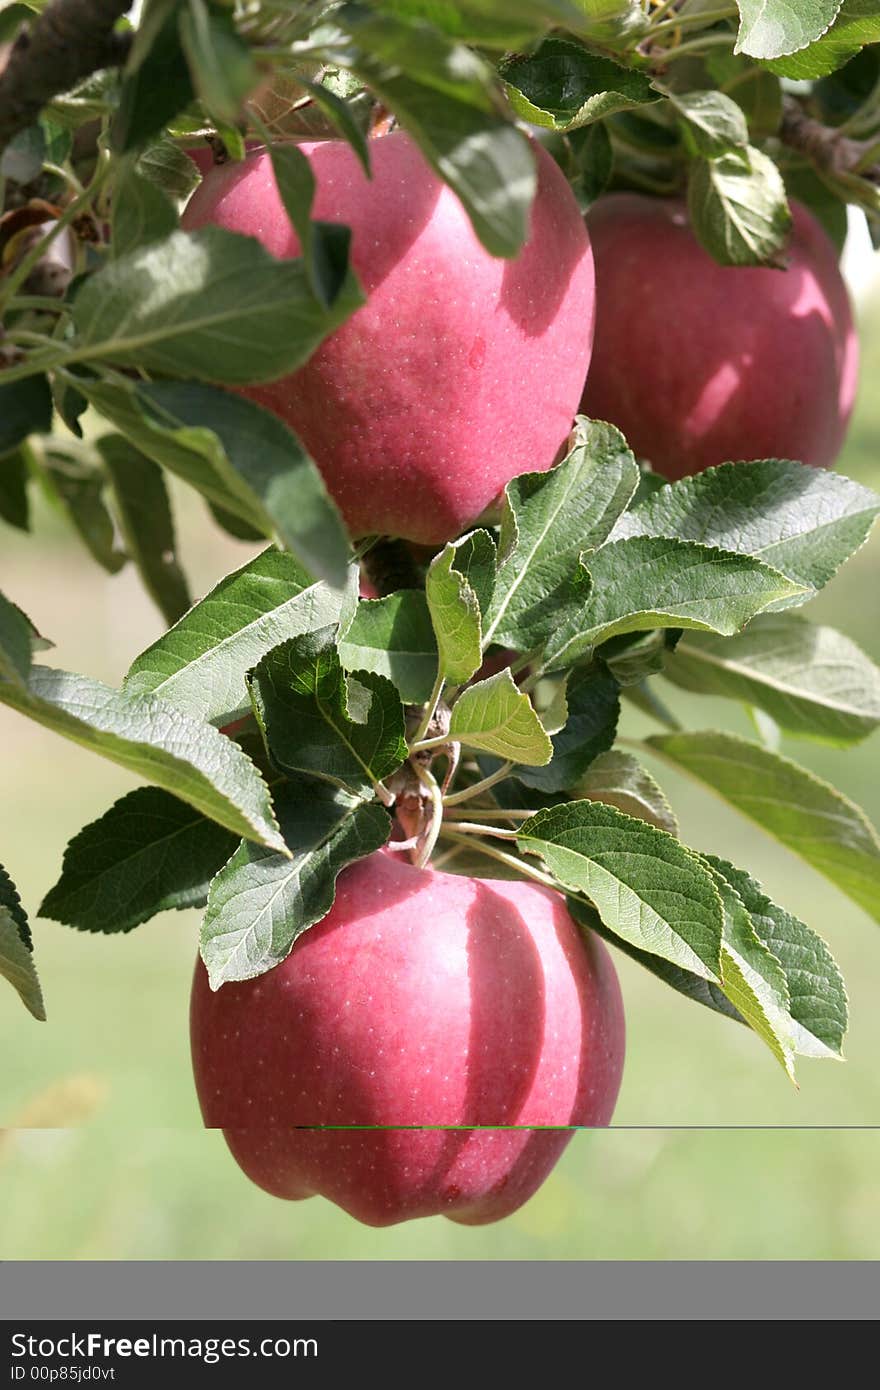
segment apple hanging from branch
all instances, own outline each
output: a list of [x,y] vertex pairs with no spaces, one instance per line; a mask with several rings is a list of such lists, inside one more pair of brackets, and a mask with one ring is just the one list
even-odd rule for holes
[[[255,1182],[276,1195],[294,1199],[322,1193],[368,1224],[380,1225],[441,1212],[469,1225],[496,1220],[517,1208],[537,1189],[563,1150],[571,1131],[540,1132],[542,1127],[599,1126],[609,1123],[620,1085],[624,1052],[624,1021],[619,985],[608,951],[594,935],[585,940],[568,914],[562,896],[534,883],[470,878],[411,866],[402,855],[382,850],[342,872],[330,915],[301,936],[285,961],[258,978],[211,989],[201,960],[192,986],[191,1033],[196,1085],[206,1126],[223,1128],[238,1163]],[[366,1127],[346,1131],[311,1126]]]
[[636,453],[673,480],[728,461],[758,458],[790,458],[819,467],[831,467],[840,452],[854,401],[859,351],[848,296],[832,243],[811,213],[795,202],[785,269],[721,266],[696,242],[683,202],[628,193],[607,194],[593,205],[587,218],[596,266],[597,296],[595,344],[583,400],[584,413],[617,424]]
[[[295,374],[244,392],[289,423],[314,458],[353,535],[386,534],[428,544],[441,543],[467,529],[517,473],[550,469],[569,433],[589,365],[593,328],[594,282],[589,240],[569,184],[548,153],[535,145],[538,179],[528,243],[513,261],[495,258],[481,245],[457,196],[439,180],[408,136],[398,131],[370,141],[372,179],[368,179],[350,145],[338,140],[301,143],[317,182],[313,217],[351,227],[352,262],[369,299]],[[210,223],[257,237],[276,257],[296,257],[300,248],[276,186],[270,155],[253,149],[242,163],[211,168],[187,207],[183,225],[193,230]]]

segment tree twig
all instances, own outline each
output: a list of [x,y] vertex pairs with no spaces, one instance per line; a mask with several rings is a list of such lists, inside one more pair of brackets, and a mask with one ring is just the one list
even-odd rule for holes
[[115,23],[130,8],[131,0],[51,0],[42,14],[21,30],[12,46],[5,68],[0,73],[0,151],[21,131],[33,123],[47,102],[93,72],[123,62],[129,47],[129,36],[113,33]]
[[[784,144],[804,155],[822,172],[832,175],[845,175],[856,171],[865,152],[873,148],[876,142],[854,140],[809,115],[801,101],[793,94],[785,94],[779,136]],[[880,161],[862,169],[858,169],[860,176],[875,184],[880,182]]]

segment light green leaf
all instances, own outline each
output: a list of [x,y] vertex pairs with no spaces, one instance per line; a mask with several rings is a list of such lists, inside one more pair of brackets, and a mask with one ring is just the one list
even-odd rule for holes
[[791,216],[782,177],[776,164],[762,152],[751,145],[742,150],[694,160],[690,168],[688,187],[688,209],[691,226],[697,239],[715,260],[723,265],[740,266],[765,265],[779,258],[784,249],[791,224]]
[[345,601],[341,594],[322,583],[315,583],[293,556],[270,549],[223,579],[205,598],[135,660],[125,678],[124,689],[130,695],[149,693],[158,695],[192,717],[223,724],[251,710],[244,676],[273,648],[289,638],[339,621]]
[[342,288],[347,270],[350,239],[350,230],[335,223],[320,223],[311,221],[311,211],[316,187],[314,174],[308,159],[295,144],[271,145],[269,152],[277,188],[289,218],[298,238],[313,291],[323,305],[330,307]]
[[[764,460],[749,462],[726,463],[658,490],[636,510],[626,513],[615,528],[612,539],[636,535],[670,536],[753,556],[814,591],[820,589],[865,540],[880,509],[880,497],[868,489],[840,475],[787,460]],[[786,601],[785,606],[806,602],[811,593]]]
[[675,110],[681,118],[687,136],[696,153],[709,157],[724,154],[732,148],[746,147],[749,134],[744,112],[738,103],[722,92],[713,90],[682,93],[669,92],[669,98]]
[[565,460],[551,472],[521,475],[507,485],[502,519],[498,566],[492,601],[484,622],[484,647],[492,641],[528,651],[542,644],[568,615],[578,611],[590,587],[579,560],[582,554],[602,544],[635,492],[639,476],[638,467],[622,435],[613,426],[580,418],[577,422],[573,446]]
[[523,853],[537,853],[560,884],[591,899],[604,923],[623,940],[711,981],[719,982],[723,919],[722,901],[712,876],[697,856],[665,832],[601,803],[581,800],[540,811],[522,826],[517,840]]
[[351,622],[339,639],[338,650],[342,666],[348,671],[370,671],[385,677],[393,683],[405,703],[420,704],[428,700],[433,687],[438,665],[437,645],[425,595],[421,590],[399,590],[381,599],[360,601]]
[[544,666],[547,670],[561,669],[597,645],[619,634],[661,627],[686,627],[732,635],[772,603],[799,593],[799,586],[757,559],[685,541],[650,537],[640,537],[607,544],[587,559],[593,589],[582,609],[552,634],[545,649]]
[[[843,0],[836,20],[830,29],[808,46],[787,56],[770,61],[766,64],[780,76],[798,80],[808,80],[830,74],[844,64],[864,46],[880,41],[880,17],[875,0]],[[835,0],[818,0],[823,9],[832,4]]]
[[30,623],[23,613],[0,593],[0,680],[13,682],[22,689],[26,688],[31,665],[32,650]]
[[8,981],[17,992],[28,1011],[39,1021],[45,1021],[46,1017],[42,994],[31,951],[23,942],[10,911],[0,903],[0,975]]
[[625,814],[643,820],[677,838],[679,834],[677,819],[665,795],[653,777],[632,755],[616,748],[599,755],[590,765],[587,771],[571,790],[575,799],[588,799],[612,805]]
[[42,725],[167,790],[238,835],[283,850],[267,788],[255,766],[236,744],[211,726],[188,717],[168,702],[150,695],[126,695],[87,677],[34,665],[26,690],[8,682],[0,682],[0,700]]
[[725,696],[760,707],[788,734],[841,744],[857,743],[880,724],[880,670],[850,639],[830,628],[814,626],[793,612],[759,616],[744,632],[726,640],[710,634],[686,633],[667,659],[663,674],[677,685],[694,692]]
[[211,987],[215,990],[228,981],[254,979],[287,958],[299,935],[327,915],[334,902],[336,877],[347,865],[378,850],[388,839],[392,821],[380,805],[366,803],[342,790],[306,780],[284,784],[276,797],[279,820],[291,857],[285,857],[244,842],[212,882],[201,935],[201,955],[208,969]]
[[210,882],[236,848],[236,836],[167,792],[155,787],[142,787],[126,795],[97,820],[83,828],[66,847],[61,876],[42,903],[38,914],[84,931],[106,933],[127,932],[162,911],[205,906]]
[[702,782],[827,877],[874,918],[880,921],[880,839],[861,809],[833,787],[778,753],[736,735],[718,732],[681,732],[649,736],[645,744]]
[[553,754],[553,746],[527,695],[518,689],[507,667],[495,674],[464,689],[453,706],[448,737],[471,748],[480,749],[503,759],[534,766],[548,763]]
[[482,664],[482,625],[479,599],[465,576],[457,567],[458,550],[455,543],[448,543],[431,563],[426,575],[426,597],[437,645],[440,675],[453,686],[469,681]]
[[251,700],[274,762],[286,773],[308,773],[342,787],[362,799],[371,799],[377,783],[398,768],[407,756],[404,713],[398,693],[389,680],[368,671],[346,676],[339,659],[332,628],[326,627],[283,642],[266,655],[248,677]]
[[759,59],[772,59],[795,53],[819,39],[831,26],[841,9],[841,0],[809,0],[809,4],[798,0],[737,0],[740,18],[735,50]]
[[788,992],[794,1050],[797,1054],[813,1057],[840,1057],[847,1026],[848,1010],[846,992],[840,972],[825,943],[808,927],[769,899],[758,882],[742,870],[713,855],[705,855],[706,859],[733,887],[750,915],[755,933],[783,967]]

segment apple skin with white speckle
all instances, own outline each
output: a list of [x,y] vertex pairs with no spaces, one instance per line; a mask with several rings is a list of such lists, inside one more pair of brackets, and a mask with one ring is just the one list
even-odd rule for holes
[[[299,143],[317,179],[313,217],[351,226],[351,261],[369,299],[324,342],[301,369],[274,382],[242,389],[242,394],[269,408],[293,428],[316,462],[353,535],[388,534],[426,544],[440,544],[470,526],[515,474],[551,468],[570,432],[589,364],[593,330],[594,280],[589,238],[570,186],[550,156],[535,144],[538,179],[527,244],[514,260],[494,258],[479,242],[459,199],[436,175],[406,133],[397,131],[370,141],[372,179],[368,179],[351,147],[341,139]],[[296,256],[301,249],[278,192],[268,153],[253,149],[243,161],[210,168],[183,214],[187,230],[212,224],[255,237],[277,258]]]
[[401,855],[382,850],[345,870],[338,879],[336,902],[326,918],[301,936],[285,961],[260,977],[211,991],[202,961],[197,962],[190,1013],[195,1084],[206,1126],[222,1128],[239,1166],[260,1186],[279,1197],[297,1199],[321,1193],[367,1224],[378,1226],[439,1213],[470,1225],[504,1218],[529,1198],[549,1173],[572,1134],[565,1126],[605,1126],[612,1116],[621,1080],[624,1051],[623,1007],[615,971],[603,943],[577,929],[560,894],[528,881],[476,879],[412,867]]

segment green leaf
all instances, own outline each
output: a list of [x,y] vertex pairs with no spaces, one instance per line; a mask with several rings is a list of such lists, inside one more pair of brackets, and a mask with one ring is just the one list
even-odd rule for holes
[[437,646],[440,674],[449,684],[458,685],[468,682],[482,664],[482,627],[480,603],[477,595],[465,576],[458,568],[458,545],[453,542],[446,545],[430,564],[426,578],[426,597]]
[[171,792],[236,834],[284,850],[273,815],[268,791],[256,768],[236,744],[211,727],[188,717],[166,701],[150,696],[128,696],[87,677],[36,665],[31,670],[27,690],[7,681],[0,682],[0,699],[38,723]]
[[135,659],[126,676],[123,688],[128,695],[153,693],[195,718],[223,724],[251,710],[244,676],[273,648],[286,639],[340,620],[344,597],[321,582],[316,584],[293,556],[270,548],[225,578],[165,634]]
[[671,836],[608,805],[584,799],[541,811],[522,825],[517,839],[522,853],[537,853],[561,886],[590,897],[605,924],[625,941],[709,980],[719,981],[723,918],[722,902],[713,877],[697,856]]
[[[798,80],[809,80],[832,73],[858,53],[863,46],[880,41],[880,15],[877,10],[876,0],[844,0],[835,23],[822,37],[792,55],[767,62],[772,71],[783,77]],[[830,4],[833,0],[821,0],[825,4]]]
[[645,743],[704,784],[817,869],[872,916],[880,921],[880,839],[861,809],[839,791],[785,757],[737,735],[717,732],[681,732],[649,736]]
[[[666,535],[753,556],[813,591],[822,588],[842,564],[863,544],[880,509],[880,496],[845,477],[788,460],[763,460],[750,462],[727,463],[662,488],[638,508],[622,517],[611,537]],[[786,601],[784,606],[806,602],[812,593]]]
[[207,3],[203,0],[186,0],[185,7],[179,17],[180,41],[188,62],[193,87],[209,112],[220,122],[234,123],[239,115],[243,102],[258,80],[259,71],[249,46],[237,35],[233,14],[220,5]]
[[7,911],[15,926],[21,941],[28,950],[32,950],[33,942],[27,916],[15,885],[4,866],[0,863],[0,906]]
[[310,217],[316,185],[310,162],[295,144],[270,146],[269,151],[276,184],[286,211],[298,238],[312,289],[321,304],[327,307],[332,305],[343,287],[347,272],[350,241],[350,230],[335,223],[313,222]]
[[664,667],[667,678],[689,691],[725,696],[760,707],[788,734],[844,745],[862,740],[880,723],[880,670],[850,639],[830,628],[814,626],[792,612],[760,616],[742,633],[728,639],[697,633],[686,633]]
[[396,116],[418,144],[429,163],[459,196],[481,241],[493,256],[515,256],[527,239],[529,214],[536,186],[534,156],[526,138],[501,111],[494,74],[483,59],[463,45],[450,41],[431,25],[421,22],[406,23],[394,16],[375,12],[363,5],[343,4],[332,12],[333,31],[315,55],[353,71]]
[[212,505],[232,514],[278,544],[295,552],[314,576],[340,588],[346,581],[350,551],[347,533],[317,469],[293,433],[275,415],[252,402],[212,386],[191,382],[111,383],[88,380],[81,383],[92,404],[143,453],[196,488]]
[[568,717],[562,729],[552,737],[553,754],[549,763],[539,768],[517,767],[514,775],[525,785],[547,793],[562,792],[573,786],[584,774],[597,756],[607,751],[614,741],[620,708],[618,683],[600,668],[587,667],[574,671],[568,682],[566,693]]
[[4,454],[18,447],[32,433],[46,434],[51,427],[53,407],[52,396],[47,377],[41,375],[34,375],[6,385],[0,385],[0,454]]
[[132,446],[124,437],[107,435],[96,441],[113,491],[117,515],[128,555],[136,564],[146,589],[169,624],[175,623],[190,606],[191,602],[185,577],[177,561],[173,519],[164,477],[158,466]]
[[178,214],[172,202],[158,186],[140,173],[134,166],[125,167],[115,185],[111,208],[111,241],[113,257],[118,257],[137,252],[138,248],[158,242],[175,232],[178,227]]
[[724,154],[733,148],[746,147],[749,133],[744,113],[740,105],[725,93],[713,90],[682,93],[669,92],[669,98],[676,112],[682,119],[687,136],[695,152],[708,157]]
[[14,921],[8,909],[0,904],[0,973],[16,990],[28,1011],[39,1021],[45,1021],[46,1015],[41,990],[31,952],[21,939]]
[[810,0],[809,4],[800,3],[796,0],[737,0],[740,18],[735,50],[759,59],[771,59],[794,53],[808,46],[825,34],[841,10],[841,0]]
[[593,587],[583,608],[551,635],[544,653],[545,670],[561,669],[597,645],[618,634],[664,626],[693,628],[732,635],[770,604],[798,593],[800,587],[757,559],[687,541],[650,537],[638,537],[607,544],[588,558]]
[[200,177],[198,167],[188,154],[169,138],[163,136],[143,152],[136,161],[135,168],[139,174],[171,199],[182,200],[188,197],[199,183]]
[[327,627],[288,640],[270,651],[247,677],[252,703],[274,762],[285,772],[311,774],[342,787],[362,799],[369,799],[380,781],[401,765],[407,755],[403,706],[391,681],[368,671],[349,676],[344,672],[336,649],[333,628]]
[[751,145],[743,150],[695,160],[691,165],[688,186],[688,209],[691,226],[697,239],[709,254],[722,265],[741,266],[765,265],[781,256],[792,224],[783,179],[775,163],[761,151]]
[[519,117],[531,124],[559,131],[574,130],[631,107],[659,100],[660,96],[646,74],[627,68],[568,39],[549,37],[530,53],[515,56],[502,65],[501,72],[512,108]]
[[746,1021],[726,996],[719,985],[647,951],[620,937],[605,924],[593,906],[575,897],[567,897],[567,907],[574,920],[583,928],[594,932],[686,998],[739,1023]]
[[339,639],[338,650],[342,666],[348,671],[369,671],[390,679],[404,703],[421,704],[429,699],[437,671],[437,645],[425,595],[421,590],[399,590],[382,599],[360,601],[351,622]]
[[724,930],[721,952],[722,989],[739,1014],[766,1044],[790,1078],[794,1082],[794,1036],[787,983],[781,964],[757,935],[749,913],[739,895],[725,876],[717,870],[708,858],[700,856],[713,876],[724,906]]
[[566,617],[578,611],[585,597],[586,581],[579,562],[582,553],[602,544],[629,502],[638,482],[638,468],[622,434],[609,424],[578,419],[572,451],[558,467],[547,473],[526,474],[513,479],[506,487],[497,572],[492,600],[485,618],[483,635],[484,647],[492,641],[528,651],[543,644]]
[[135,30],[134,43],[126,66],[118,107],[111,128],[111,141],[116,152],[121,153],[142,146],[162,131],[163,127],[192,102],[195,94],[188,65],[181,46],[178,27],[178,0],[162,0],[158,5],[155,1]]
[[465,688],[452,707],[449,738],[471,748],[480,749],[503,759],[534,766],[549,763],[553,753],[553,746],[527,695],[518,689],[508,668],[504,668],[496,674]]
[[39,915],[85,931],[105,933],[127,932],[164,910],[205,906],[211,879],[236,849],[236,836],[162,789],[146,786],[127,794],[96,821],[83,828],[66,847],[61,875],[40,906]]
[[722,875],[736,892],[750,915],[755,933],[780,964],[784,972],[788,991],[794,1050],[801,1055],[816,1057],[840,1057],[847,1026],[848,1008],[845,987],[839,970],[825,943],[806,925],[769,899],[758,882],[742,870],[712,855],[705,855],[705,859]]
[[12,682],[22,688],[26,688],[31,666],[32,649],[31,644],[31,628],[28,620],[18,607],[8,600],[0,592],[0,680]]
[[629,687],[642,684],[647,678],[664,670],[669,650],[681,633],[677,627],[625,634],[611,639],[597,648],[597,658],[601,660],[620,686]]
[[91,363],[108,362],[153,373],[238,385],[277,379],[303,363],[326,336],[342,323],[364,299],[351,271],[331,309],[325,309],[313,295],[302,259],[277,260],[255,239],[213,226],[193,232],[179,231],[110,262],[84,281],[71,306],[78,337],[69,360]]
[[65,514],[94,559],[109,573],[115,574],[125,565],[127,556],[118,545],[114,524],[104,498],[107,479],[99,460],[91,450],[53,437],[46,441],[39,450],[33,450],[33,469],[50,501]]
[[377,804],[367,804],[341,789],[303,780],[281,786],[276,800],[280,824],[291,857],[287,858],[244,842],[213,881],[201,933],[201,953],[208,970],[211,987],[216,990],[226,982],[257,977],[286,959],[301,933],[327,915],[334,902],[336,877],[347,865],[376,851],[388,840],[391,823],[387,812]]
[[0,518],[12,526],[25,531],[30,530],[30,510],[27,490],[28,470],[24,449],[18,449],[0,457]]
[[46,154],[46,144],[44,131],[39,124],[32,124],[14,135],[5,145],[0,154],[0,178],[9,179],[22,184],[28,184],[37,178],[41,171]]
[[577,799],[588,799],[612,805],[629,816],[640,819],[677,838],[679,834],[677,819],[663,792],[653,777],[632,755],[616,748],[601,754],[592,761],[586,773],[572,788],[572,795]]

